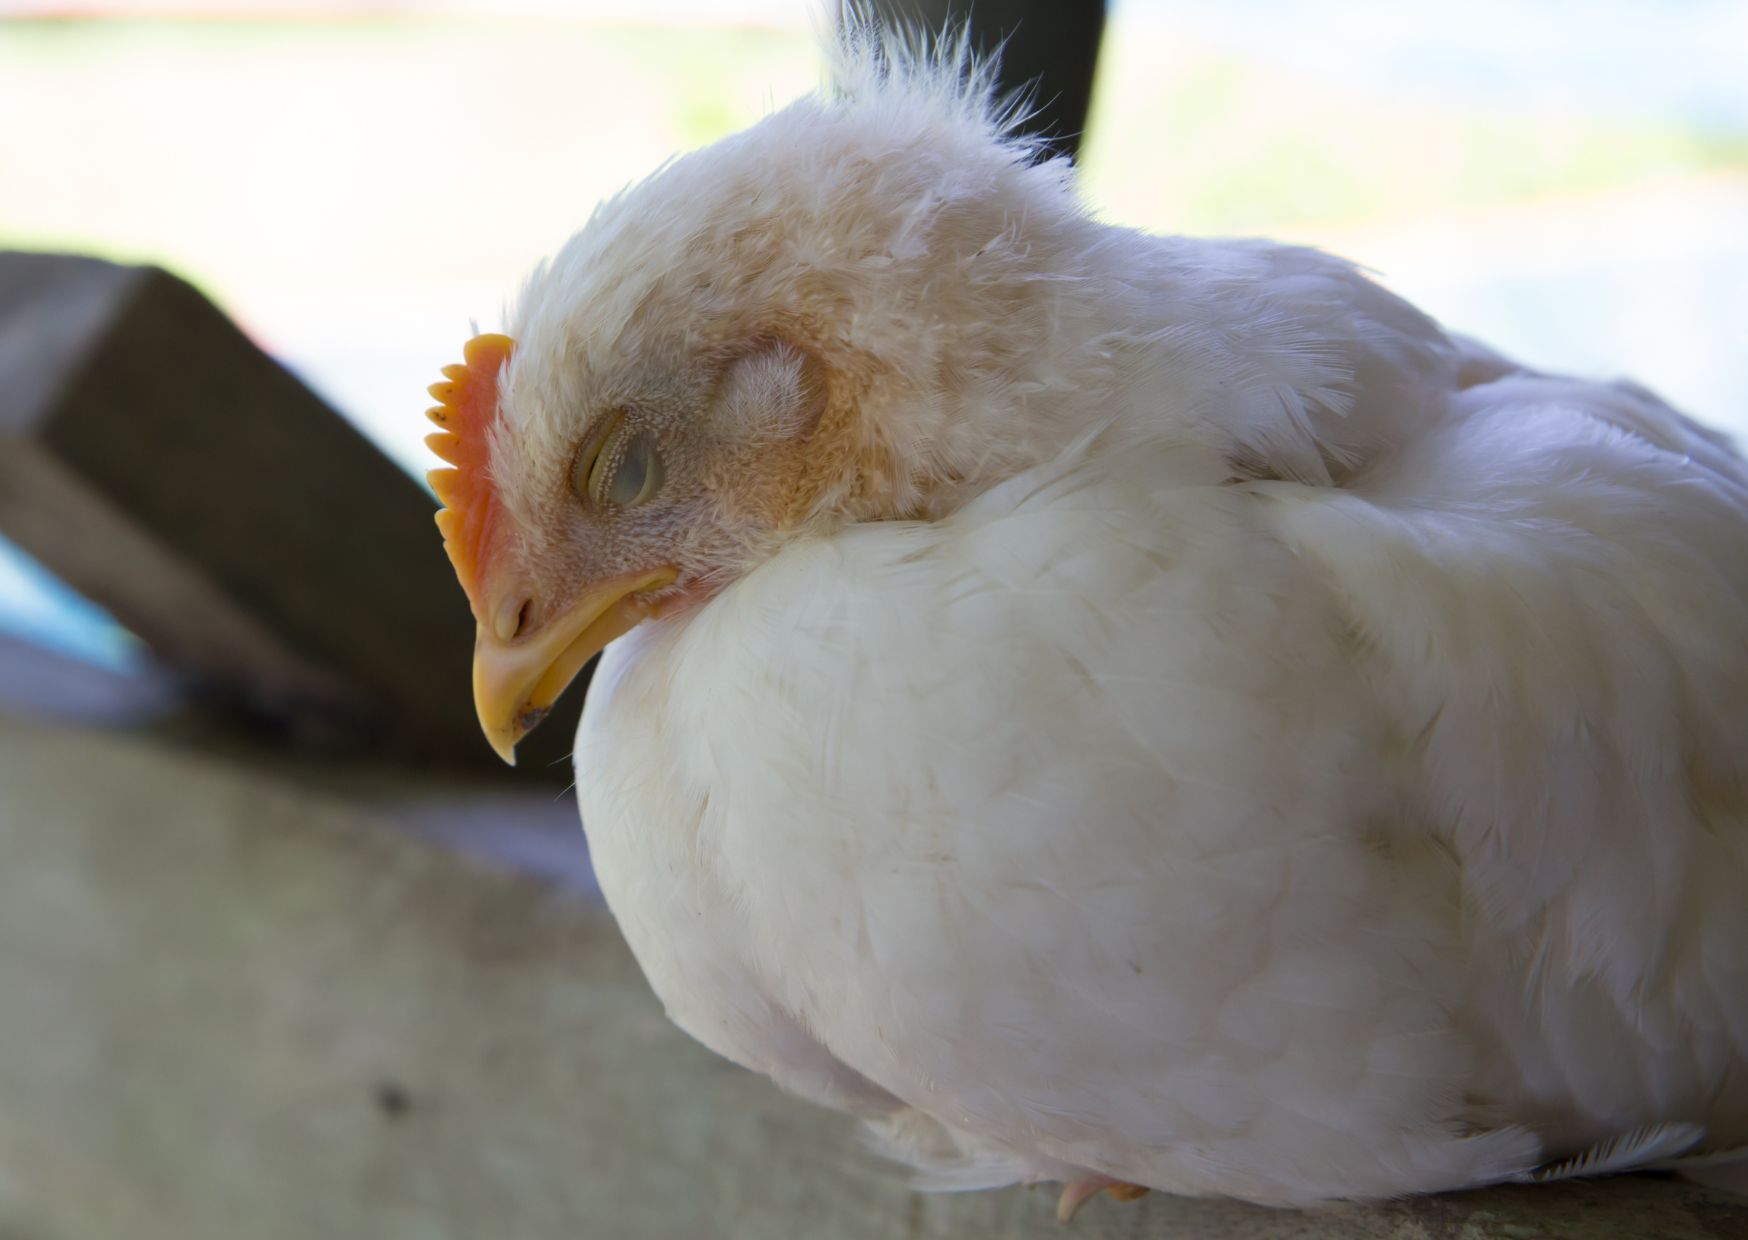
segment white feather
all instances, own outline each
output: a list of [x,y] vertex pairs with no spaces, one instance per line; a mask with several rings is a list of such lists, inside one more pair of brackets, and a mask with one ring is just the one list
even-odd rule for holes
[[1608,1139],[1596,1146],[1564,1160],[1515,1175],[1510,1179],[1524,1183],[1542,1183],[1575,1178],[1592,1178],[1645,1167],[1664,1167],[1680,1162],[1679,1156],[1704,1139],[1704,1130],[1696,1125],[1676,1123],[1650,1125]]
[[[1269,243],[1152,238],[1089,220],[1057,165],[1040,165],[989,116],[979,75],[857,38],[839,55],[836,90],[675,164],[614,202],[529,285],[494,468],[507,490],[569,450],[558,411],[608,399],[627,356],[650,370],[683,348],[716,348],[721,305],[776,305],[805,285],[845,307],[840,342],[883,368],[864,405],[916,479],[952,475],[965,485],[923,521],[820,521],[701,608],[639,629],[610,648],[593,686],[576,753],[579,797],[603,891],[674,1020],[711,1048],[811,1098],[872,1117],[886,1143],[946,1187],[1097,1174],[1169,1190],[1289,1205],[1495,1182],[1639,1133],[1704,1133],[1701,1151],[1748,1140],[1748,475],[1732,447],[1636,387],[1541,376],[1455,337],[1339,260]],[[745,393],[794,391],[795,375],[779,357],[743,375]],[[678,291],[699,314],[673,344],[657,330]]]

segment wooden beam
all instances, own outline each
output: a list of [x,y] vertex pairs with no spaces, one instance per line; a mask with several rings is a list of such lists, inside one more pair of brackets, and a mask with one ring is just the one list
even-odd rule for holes
[[[195,289],[166,272],[72,256],[0,252],[0,532],[134,631],[201,696],[285,740],[485,764],[495,761],[479,737],[468,691],[473,624],[432,525],[433,499],[353,427],[250,341]],[[528,754],[530,768],[541,769],[567,751],[577,705]],[[419,421],[424,393],[409,391],[407,417]]]

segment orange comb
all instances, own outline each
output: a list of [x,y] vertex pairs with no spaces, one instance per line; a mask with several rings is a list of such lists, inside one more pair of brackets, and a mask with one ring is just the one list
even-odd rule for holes
[[483,333],[464,345],[464,363],[444,367],[445,381],[431,385],[427,391],[439,402],[426,415],[442,429],[427,436],[426,443],[436,455],[453,467],[432,470],[426,476],[444,508],[435,514],[446,550],[477,617],[479,613],[477,587],[482,556],[499,511],[489,474],[489,431],[498,416],[498,378],[514,347],[511,339],[502,335]]

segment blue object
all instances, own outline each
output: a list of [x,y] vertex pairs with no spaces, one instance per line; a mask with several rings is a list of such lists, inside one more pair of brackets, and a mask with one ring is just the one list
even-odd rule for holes
[[146,657],[141,643],[106,612],[64,584],[14,545],[0,538],[0,630],[93,664],[123,673],[138,671]]

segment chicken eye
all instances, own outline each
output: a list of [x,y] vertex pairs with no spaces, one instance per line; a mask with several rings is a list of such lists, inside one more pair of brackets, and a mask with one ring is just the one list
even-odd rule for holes
[[573,477],[573,491],[597,508],[630,508],[647,501],[659,490],[664,478],[661,458],[653,435],[645,429],[629,433],[621,416],[603,438],[593,457],[583,457]]

